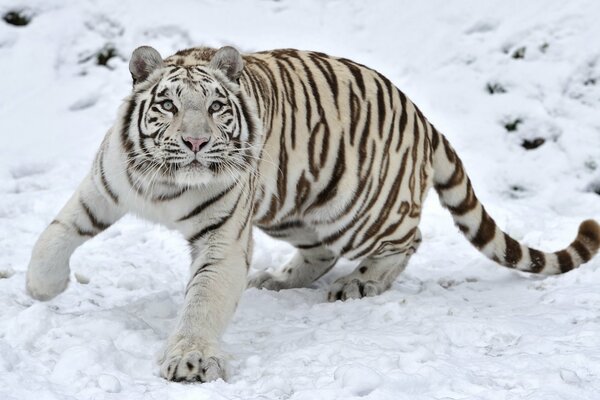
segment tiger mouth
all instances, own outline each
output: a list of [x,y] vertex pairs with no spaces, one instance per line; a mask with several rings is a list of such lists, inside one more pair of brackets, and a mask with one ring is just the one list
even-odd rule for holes
[[178,169],[183,170],[190,172],[203,172],[205,171],[218,172],[219,168],[219,162],[204,161],[202,162],[196,159],[195,159],[184,165],[180,165]]
[[196,159],[195,159],[182,166],[182,168],[194,170],[206,169],[206,165],[205,165]]

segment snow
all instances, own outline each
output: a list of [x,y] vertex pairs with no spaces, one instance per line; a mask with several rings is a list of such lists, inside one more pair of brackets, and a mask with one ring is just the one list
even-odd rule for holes
[[[0,13],[25,8],[32,20],[28,26],[18,27],[0,23],[0,400],[103,399],[479,399],[600,399],[600,258],[560,277],[525,276],[498,267],[477,253],[460,234],[433,194],[429,197],[422,223],[423,245],[391,290],[376,298],[327,304],[327,286],[354,266],[345,261],[310,288],[277,292],[246,290],[222,344],[229,360],[229,380],[191,386],[160,379],[156,360],[181,305],[189,258],[184,240],[176,233],[129,216],[78,250],[71,259],[73,278],[67,291],[46,304],[32,300],[24,292],[25,271],[33,243],[73,191],[90,166],[92,157],[130,86],[127,59],[132,50],[143,43],[155,46],[163,55],[197,44],[216,46],[231,44],[245,51],[285,47],[318,50],[350,58],[380,70],[410,96],[460,153],[478,194],[497,222],[517,239],[546,250],[559,250],[574,238],[579,221],[600,216],[600,159],[600,51],[598,47],[600,6],[597,1],[467,1],[379,2],[345,1],[149,1],[3,0]],[[255,269],[276,268],[291,256],[292,248],[256,231]],[[118,53],[106,66],[96,65],[95,53],[109,45]],[[522,141],[546,140],[539,148],[524,150]],[[516,130],[508,133],[504,125],[519,119]],[[503,87],[504,93],[489,94],[487,86]]]

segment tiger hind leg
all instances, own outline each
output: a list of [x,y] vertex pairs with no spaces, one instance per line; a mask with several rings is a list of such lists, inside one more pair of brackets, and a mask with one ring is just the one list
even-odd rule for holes
[[250,277],[247,287],[264,288],[270,290],[276,290],[305,287],[318,279],[331,269],[335,264],[338,258],[333,252],[323,247],[317,247],[315,248],[298,250],[291,260],[282,268],[281,272],[276,273],[260,272]]
[[395,253],[383,256],[372,255],[362,260],[356,269],[351,273],[338,279],[333,283],[328,295],[328,300],[333,302],[337,300],[358,299],[364,297],[372,297],[380,294],[389,289],[397,277],[405,268],[410,258],[417,250],[421,242],[421,233],[417,228],[414,238],[409,246],[402,249]]

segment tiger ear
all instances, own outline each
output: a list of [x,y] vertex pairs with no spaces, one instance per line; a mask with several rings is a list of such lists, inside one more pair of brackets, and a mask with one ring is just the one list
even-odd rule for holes
[[209,63],[209,67],[221,71],[232,81],[237,82],[244,67],[244,62],[240,53],[234,48],[230,46],[226,46],[219,49],[212,58]]
[[147,79],[150,74],[157,69],[162,67],[164,63],[162,58],[158,51],[149,46],[141,46],[133,51],[129,65],[129,69],[132,76],[134,85]]

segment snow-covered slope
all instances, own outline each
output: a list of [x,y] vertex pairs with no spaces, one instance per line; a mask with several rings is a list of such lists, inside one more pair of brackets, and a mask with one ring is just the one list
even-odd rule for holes
[[[189,258],[183,239],[174,232],[128,217],[78,250],[72,259],[73,280],[67,291],[47,304],[32,300],[24,293],[24,274],[33,243],[86,173],[95,151],[130,86],[127,57],[140,44],[155,45],[165,56],[179,49],[200,44],[216,46],[231,44],[245,51],[285,47],[318,50],[350,58],[380,70],[410,96],[449,139],[461,155],[480,198],[501,226],[525,243],[547,250],[561,249],[574,238],[578,223],[588,217],[600,218],[600,170],[600,4],[595,1],[376,1],[234,1],[2,0],[0,14],[25,8],[32,22],[20,28],[0,21],[0,400],[91,399],[396,399],[600,399],[600,258],[562,276],[544,278],[521,275],[498,267],[480,255],[462,238],[432,193],[423,220],[424,243],[392,290],[379,297],[333,304],[326,302],[327,285],[353,266],[346,261],[311,288],[278,292],[247,290],[223,341],[230,358],[230,379],[202,385],[171,384],[159,378],[155,359],[181,305]],[[257,232],[254,268],[276,268],[290,256],[292,249]]]

